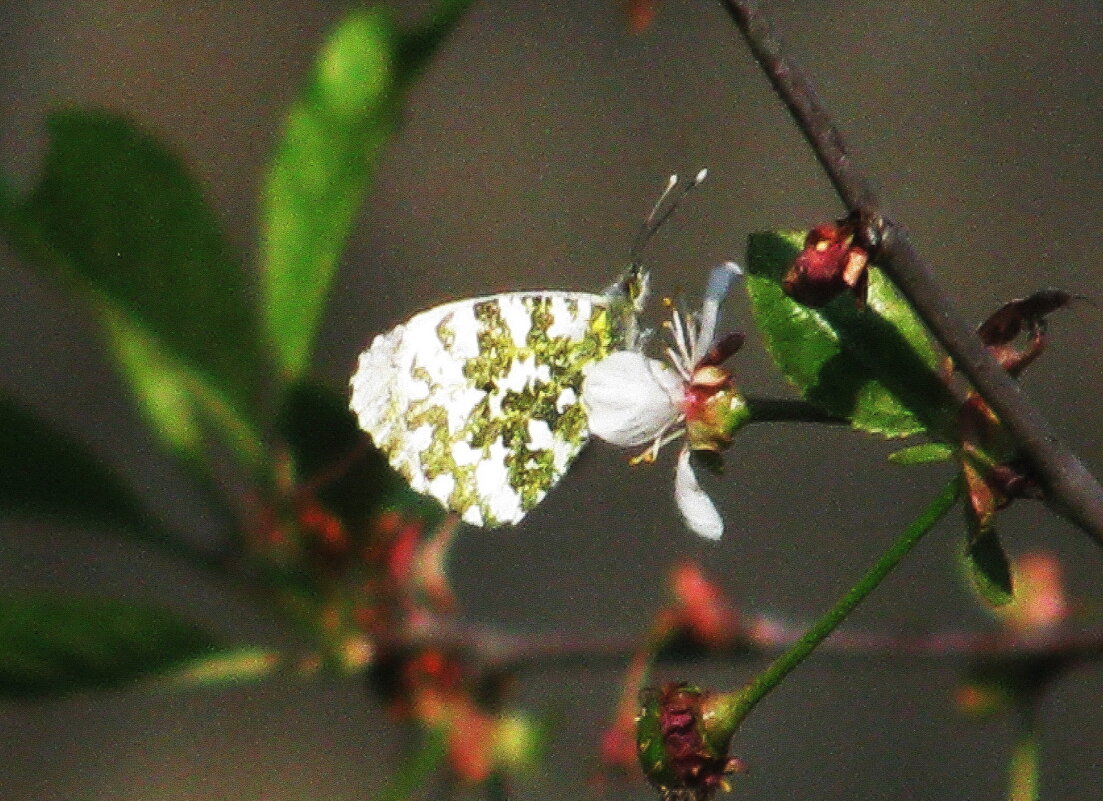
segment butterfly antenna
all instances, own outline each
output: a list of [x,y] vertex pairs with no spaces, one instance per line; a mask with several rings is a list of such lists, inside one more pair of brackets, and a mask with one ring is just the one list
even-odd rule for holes
[[631,263],[638,263],[642,252],[654,235],[670,217],[688,193],[705,180],[709,171],[703,168],[690,180],[683,185],[675,192],[678,182],[678,175],[671,175],[663,191],[642,224],[634,240],[630,253]]

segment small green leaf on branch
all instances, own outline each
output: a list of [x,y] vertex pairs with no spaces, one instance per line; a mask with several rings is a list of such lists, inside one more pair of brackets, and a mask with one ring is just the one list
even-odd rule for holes
[[160,677],[164,684],[174,689],[191,689],[203,687],[222,687],[258,681],[272,676],[285,662],[281,655],[269,649],[256,647],[244,647],[219,651],[187,661]]
[[887,457],[891,463],[903,466],[908,466],[949,461],[953,459],[955,452],[954,448],[948,444],[937,442],[929,442],[895,451]]
[[[982,531],[975,530],[968,539],[962,552],[964,567],[973,587],[981,599],[992,607],[1004,606],[1013,600],[1013,593],[1010,563],[994,528],[987,528]],[[967,518],[971,520],[976,519],[968,502],[965,506]]]

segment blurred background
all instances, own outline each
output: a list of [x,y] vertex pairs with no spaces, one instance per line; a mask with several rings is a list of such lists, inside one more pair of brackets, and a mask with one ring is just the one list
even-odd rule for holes
[[[633,235],[668,174],[709,167],[711,176],[649,248],[656,291],[696,296],[713,264],[742,257],[748,232],[803,227],[839,216],[840,205],[719,4],[703,0],[661,2],[652,27],[636,35],[617,0],[478,2],[416,83],[344,259],[314,359],[314,375],[340,389],[369,338],[421,309],[454,298],[522,288],[600,289],[622,269]],[[855,155],[971,319],[980,320],[1004,301],[1050,285],[1098,298],[1103,246],[1103,12],[1097,2],[775,1],[768,4],[796,59],[811,72]],[[630,469],[621,452],[593,446],[547,500],[513,531],[463,531],[451,555],[451,575],[466,619],[517,631],[636,632],[647,625],[672,562],[698,558],[739,606],[794,624],[812,620],[864,571],[946,480],[946,466],[905,469],[885,465],[893,444],[839,430],[789,425],[750,427],[729,451],[726,475],[707,484],[728,524],[722,543],[706,543],[684,530],[672,502],[672,453],[653,466]],[[329,2],[215,3],[1,3],[0,16],[0,160],[19,184],[33,182],[45,147],[44,116],[54,107],[95,105],[124,113],[168,142],[201,183],[231,242],[254,261],[263,170],[319,44],[345,8]],[[0,706],[0,736],[6,755],[0,794],[6,801],[281,801],[366,799],[381,789],[407,740],[358,681],[276,679],[256,686],[165,696],[138,689]],[[964,720],[951,703],[961,666],[953,661],[817,656],[756,710],[733,745],[753,772],[736,780],[736,798],[1003,798],[1010,722]],[[0,252],[0,387],[81,436],[178,530],[217,536],[220,518],[152,441],[108,363],[86,310],[27,269],[6,246]],[[0,523],[0,583],[6,588],[78,591],[164,603],[233,641],[285,644],[296,636],[245,595],[106,531],[5,517]],[[620,671],[534,671],[516,688],[519,704],[552,713],[558,725],[548,759],[516,792],[521,799],[588,798],[599,736],[617,701]],[[1096,473],[1103,472],[1101,310],[1082,302],[1054,318],[1051,350],[1026,375],[1026,390]],[[854,616],[853,625],[887,633],[982,627],[988,622],[957,575],[953,554],[963,530],[955,512]],[[1062,679],[1043,706],[1043,792],[1048,798],[1095,800],[1103,773],[1103,670],[1083,668]],[[1097,614],[1103,552],[1072,528],[1024,501],[1000,516],[1005,544],[1014,555],[1046,548],[1061,555],[1071,593]],[[787,395],[754,336],[735,361],[736,379],[747,393]],[[733,688],[759,666],[710,662],[665,669],[662,674]],[[734,292],[727,319],[749,327],[745,298]],[[610,790],[611,798],[653,798],[652,790],[637,785]],[[400,2],[401,17],[416,21],[430,4]]]

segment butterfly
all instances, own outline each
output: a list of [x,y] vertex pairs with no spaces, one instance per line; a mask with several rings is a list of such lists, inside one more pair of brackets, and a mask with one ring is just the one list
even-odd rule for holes
[[520,522],[562,477],[588,440],[587,413],[580,399],[585,367],[616,351],[638,349],[640,337],[639,316],[647,296],[648,274],[637,255],[652,233],[668,218],[677,202],[706,176],[703,169],[666,208],[662,204],[678,181],[674,175],[637,236],[631,265],[620,279],[602,293],[547,290],[510,292],[454,301],[430,308],[376,337],[360,356],[351,383],[351,407],[361,426],[415,491],[430,495],[469,524],[490,528]]

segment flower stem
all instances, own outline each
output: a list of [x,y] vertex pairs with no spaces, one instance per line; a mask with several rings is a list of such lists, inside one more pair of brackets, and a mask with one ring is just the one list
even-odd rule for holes
[[924,536],[956,503],[961,493],[960,478],[955,476],[942,491],[907,528],[886,552],[852,588],[797,641],[743,689],[722,697],[714,707],[715,713],[733,732],[753,707],[816,649],[884,579]]
[[1040,771],[1039,748],[1039,734],[1037,726],[1036,711],[1033,703],[1030,703],[1020,711],[1016,740],[1011,757],[1009,773],[1009,801],[1039,801],[1039,779]]
[[749,423],[773,423],[778,422],[823,423],[846,425],[850,422],[841,417],[833,416],[807,401],[753,396],[745,396],[750,417]]

